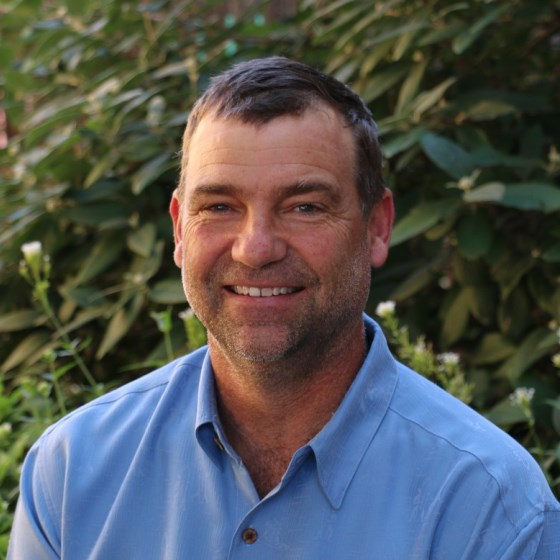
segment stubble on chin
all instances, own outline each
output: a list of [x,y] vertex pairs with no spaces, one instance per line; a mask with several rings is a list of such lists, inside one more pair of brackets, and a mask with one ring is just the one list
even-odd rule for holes
[[[356,337],[363,336],[362,314],[369,290],[370,270],[366,255],[359,250],[353,258],[340,265],[341,274],[336,276],[335,284],[322,290],[320,278],[302,264],[293,261],[283,269],[289,273],[282,274],[277,270],[262,270],[252,276],[234,265],[225,266],[219,262],[203,282],[189,274],[189,269],[183,266],[185,291],[192,308],[207,330],[212,363],[215,368],[221,366],[242,377],[248,383],[272,390],[288,389],[303,383],[331,361],[339,359],[353,344]],[[271,278],[283,278],[292,285],[305,285],[311,295],[295,308],[291,317],[282,318],[267,316],[241,319],[234,310],[228,309],[223,292],[224,279],[239,278],[256,281]]]

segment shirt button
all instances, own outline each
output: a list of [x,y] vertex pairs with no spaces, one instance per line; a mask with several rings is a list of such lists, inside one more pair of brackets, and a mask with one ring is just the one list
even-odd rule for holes
[[242,533],[242,538],[245,544],[253,544],[257,541],[258,537],[258,534],[256,530],[252,528],[246,528]]

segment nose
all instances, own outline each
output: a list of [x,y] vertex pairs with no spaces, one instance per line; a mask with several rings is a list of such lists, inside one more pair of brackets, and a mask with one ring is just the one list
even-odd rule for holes
[[285,256],[287,251],[287,243],[278,233],[273,217],[252,214],[254,215],[247,215],[234,241],[232,249],[232,256],[233,260],[256,270],[274,262],[282,260]]

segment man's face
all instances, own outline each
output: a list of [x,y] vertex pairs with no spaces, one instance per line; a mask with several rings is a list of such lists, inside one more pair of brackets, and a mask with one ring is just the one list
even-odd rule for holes
[[259,127],[233,119],[219,120],[211,116],[203,118],[190,142],[184,196],[180,201],[174,196],[171,206],[176,238],[175,261],[181,268],[185,292],[190,305],[208,330],[211,349],[233,359],[265,362],[284,359],[301,353],[318,352],[336,342],[343,332],[362,332],[362,312],[368,295],[371,266],[379,266],[385,261],[392,216],[392,202],[388,192],[367,218],[363,216],[356,184],[354,140],[341,117],[326,105],[305,111],[302,117],[284,116]]

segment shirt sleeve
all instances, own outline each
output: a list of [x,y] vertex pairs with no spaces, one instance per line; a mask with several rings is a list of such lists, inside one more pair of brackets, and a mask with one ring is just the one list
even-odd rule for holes
[[538,549],[535,558],[537,560],[555,560],[560,559],[560,511],[552,511],[542,514],[544,518],[542,534],[540,540]]
[[41,470],[38,445],[29,452],[24,463],[20,483],[20,494],[17,506],[9,544],[7,560],[54,560],[60,558],[59,547],[59,541],[60,529],[53,520],[53,507],[49,501]]
[[560,511],[552,510],[554,511],[545,511],[537,514],[517,536],[506,549],[504,553],[500,558],[503,560],[556,560],[560,559]]

